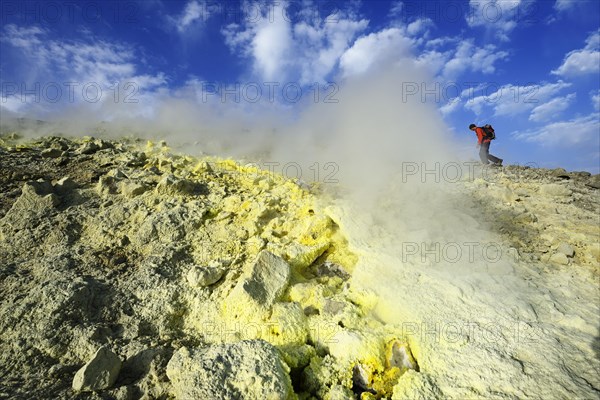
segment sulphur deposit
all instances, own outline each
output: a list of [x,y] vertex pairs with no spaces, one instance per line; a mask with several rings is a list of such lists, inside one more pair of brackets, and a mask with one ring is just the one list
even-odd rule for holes
[[292,180],[229,160],[173,154],[165,144],[51,137],[23,143],[14,135],[0,140],[0,397],[15,399],[97,399],[309,399],[391,398],[395,387],[408,370],[417,375],[420,367],[402,330],[395,324],[382,322],[372,311],[376,301],[372,293],[349,284],[358,260],[340,227],[328,216],[313,194]]

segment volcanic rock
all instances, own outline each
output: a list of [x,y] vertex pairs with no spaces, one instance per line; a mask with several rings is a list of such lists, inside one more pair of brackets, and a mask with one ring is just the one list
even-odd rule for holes
[[225,302],[225,313],[238,313],[250,316],[257,311],[264,311],[273,305],[275,301],[279,299],[288,285],[290,277],[290,267],[283,259],[267,251],[263,250],[258,255],[254,262],[234,288],[228,297]]
[[563,253],[560,252],[553,254],[549,259],[550,262],[562,265],[568,265],[569,261],[568,260],[568,256]]
[[557,251],[559,253],[561,253],[567,256],[568,257],[573,257],[575,252],[573,248],[568,244],[563,242],[558,246]]
[[[599,385],[597,370],[598,304],[597,278],[599,271],[598,194],[588,174],[512,166],[487,170],[485,177],[434,188],[439,201],[419,203],[398,195],[416,188],[391,181],[389,199],[353,209],[343,197],[333,199],[312,184],[310,193],[279,174],[227,160],[174,154],[166,145],[127,139],[111,142],[94,139],[43,138],[25,142],[13,134],[0,137],[0,398],[73,398],[74,371],[104,344],[114,342],[125,361],[111,389],[91,389],[106,386],[91,361],[78,376],[76,387],[102,393],[74,395],[88,398],[203,398],[265,396],[264,382],[278,396],[333,399],[353,399],[353,372],[357,364],[364,398],[425,398],[532,397],[593,398]],[[446,265],[421,265],[422,253],[403,260],[400,242],[410,240],[429,249],[429,242],[452,242],[463,247],[463,258]],[[42,156],[42,151],[55,148],[63,152],[59,160]],[[205,395],[204,384],[216,392]]]
[[541,193],[548,196],[555,196],[559,197],[568,196],[573,192],[571,190],[564,186],[559,184],[545,184],[540,186],[540,193]]
[[121,359],[107,347],[103,345],[95,354],[92,359],[85,364],[75,375],[72,386],[75,391],[92,391],[110,388],[116,382],[121,366]]
[[55,148],[48,148],[50,149],[46,149],[41,152],[42,157],[49,158],[57,158],[61,156],[63,152],[59,149]]
[[251,400],[278,399],[284,400],[289,398],[293,392],[287,366],[281,359],[275,348],[264,340],[248,340],[236,343],[211,346],[200,348],[188,348],[184,347],[175,352],[167,366],[167,375],[173,386],[173,390],[177,399],[215,399],[232,400],[241,398]]
[[203,286],[209,286],[217,282],[223,276],[224,270],[218,266],[214,265],[210,265],[203,267],[199,266],[195,266],[190,269],[187,274],[186,277],[189,283],[192,287]]

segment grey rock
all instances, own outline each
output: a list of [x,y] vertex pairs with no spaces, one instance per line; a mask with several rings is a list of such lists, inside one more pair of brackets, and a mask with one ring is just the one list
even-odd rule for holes
[[144,193],[148,190],[148,187],[142,183],[126,181],[121,183],[121,193],[125,196],[130,198],[138,196]]
[[323,307],[323,312],[328,314],[335,315],[341,313],[348,305],[348,303],[329,299],[325,299]]
[[117,192],[116,184],[117,180],[114,176],[105,175],[100,177],[96,187],[97,192],[101,195],[114,194]]
[[248,400],[279,399],[284,400],[289,398],[293,392],[289,375],[289,369],[281,359],[276,349],[270,344],[262,340],[247,340],[236,343],[217,345],[200,348],[188,348],[184,347],[175,352],[167,366],[167,375],[172,384],[175,397],[179,399],[215,399],[230,400],[242,398]]
[[567,171],[563,168],[556,168],[554,169],[549,171],[551,175],[558,177],[565,177],[566,179],[570,179],[569,178]]
[[598,189],[600,189],[600,174],[596,174],[596,175],[591,176],[587,181],[586,185],[593,188]]
[[121,366],[121,359],[106,346],[102,346],[95,354],[92,359],[85,364],[81,369],[77,371],[73,380],[72,386],[75,391],[91,391],[107,389],[113,386],[117,379]]
[[42,157],[47,158],[57,158],[61,156],[62,154],[62,150],[55,148],[50,148],[42,150],[41,155]]
[[32,181],[25,183],[22,189],[23,194],[31,195],[44,196],[53,193],[53,187],[50,182],[42,180]]
[[405,344],[399,342],[395,342],[392,346],[392,351],[388,360],[389,365],[392,367],[397,367],[403,369],[413,369],[418,370],[417,364],[413,357],[409,347]]
[[86,142],[77,149],[77,153],[82,154],[92,154],[100,150],[100,146],[94,142]]
[[48,376],[55,378],[57,378],[65,374],[69,369],[68,367],[62,364],[54,364],[48,371]]
[[107,176],[110,176],[118,180],[126,179],[130,178],[120,169],[116,168],[111,170],[107,173]]
[[588,178],[592,175],[590,172],[584,171],[574,171],[569,174],[573,177],[580,178]]
[[250,313],[253,310],[245,305],[252,305],[256,306],[260,309],[266,309],[271,307],[282,295],[289,283],[290,275],[290,267],[283,259],[263,249],[258,255],[256,260],[248,271],[243,275],[226,300],[226,304],[238,309],[246,308]]
[[352,378],[353,384],[363,390],[367,390],[370,386],[370,382],[369,375],[361,364],[356,364],[353,368],[353,374]]
[[571,195],[572,191],[563,185],[557,184],[544,184],[540,186],[540,193],[545,195],[550,196],[562,197]]
[[53,186],[58,193],[63,194],[78,188],[79,186],[78,184],[69,177],[65,177],[61,179]]
[[115,400],[130,400],[135,399],[140,397],[136,395],[136,391],[134,387],[129,385],[127,386],[122,386],[118,388],[113,389],[109,391],[109,394],[114,397]]
[[186,276],[188,283],[193,287],[203,287],[212,285],[221,279],[224,273],[223,269],[216,266],[208,265],[210,266],[195,266],[191,268],[188,272]]
[[560,243],[557,249],[557,252],[565,255],[568,257],[573,257],[575,253],[573,247],[568,244],[563,242],[564,243]]
[[93,142],[98,146],[99,150],[111,149],[114,148],[114,145],[109,141],[101,139],[98,139]]
[[350,274],[343,269],[340,265],[327,261],[320,265],[319,265],[316,271],[316,275],[319,277],[325,276],[332,277],[336,276],[346,280],[350,278]]
[[61,202],[57,195],[53,193],[53,186],[48,182],[39,180],[41,181],[26,182],[23,186],[21,195],[17,200],[13,206],[14,209],[19,209],[34,213],[46,211],[55,207]]
[[568,257],[564,254],[559,252],[554,254],[548,260],[552,263],[563,265],[568,265],[569,261],[568,262]]
[[206,191],[204,187],[201,183],[185,179],[178,178],[173,175],[167,175],[160,180],[157,185],[156,188],[157,193],[161,194],[172,195],[193,195],[202,194]]

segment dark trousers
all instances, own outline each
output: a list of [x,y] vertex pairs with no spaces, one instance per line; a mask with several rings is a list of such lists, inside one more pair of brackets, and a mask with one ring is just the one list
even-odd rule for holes
[[494,156],[489,153],[489,149],[491,142],[483,142],[480,146],[480,152],[479,150],[480,159],[483,164],[488,164],[489,162],[490,161],[494,163],[498,163],[502,162],[502,160]]

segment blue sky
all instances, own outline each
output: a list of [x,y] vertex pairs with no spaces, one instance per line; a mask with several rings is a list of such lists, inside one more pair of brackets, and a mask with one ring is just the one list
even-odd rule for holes
[[28,2],[3,0],[1,4],[0,55],[1,117],[24,116],[49,120],[59,109],[89,107],[106,121],[124,111],[106,104],[121,105],[129,100],[136,100],[135,113],[151,118],[159,98],[182,96],[191,90],[199,100],[216,97],[214,91],[227,87],[235,93],[235,83],[241,84],[241,102],[253,103],[258,85],[262,91],[261,102],[273,91],[272,107],[301,107],[293,98],[297,88],[313,96],[317,86],[320,101],[335,94],[344,81],[359,76],[384,63],[414,63],[431,77],[420,82],[408,81],[399,88],[408,100],[432,102],[445,121],[449,134],[460,140],[471,134],[466,127],[472,122],[494,124],[498,137],[491,149],[508,162],[598,172],[600,161],[600,1],[592,0],[359,1],[233,1],[185,0]]

